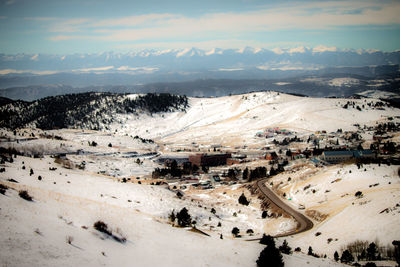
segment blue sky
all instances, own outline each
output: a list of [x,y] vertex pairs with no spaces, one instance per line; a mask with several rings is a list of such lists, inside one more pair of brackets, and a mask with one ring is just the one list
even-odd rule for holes
[[147,49],[171,49],[194,47],[202,49],[221,48],[240,48],[248,46],[273,49],[278,47],[289,48],[301,46],[331,49],[337,48],[342,49],[376,49],[386,51],[400,50],[400,0],[394,1],[381,0],[377,1],[360,0],[338,1],[277,1],[237,0],[225,1],[205,0],[201,1],[117,0],[110,1],[100,0],[0,0],[0,53],[10,54],[23,53],[69,54],[76,53],[94,53],[108,51],[126,52]]

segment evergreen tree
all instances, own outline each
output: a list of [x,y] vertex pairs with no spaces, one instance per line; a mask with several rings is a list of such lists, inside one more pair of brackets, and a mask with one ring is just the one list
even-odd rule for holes
[[262,218],[265,219],[268,215],[267,211],[263,211],[262,214]]
[[279,251],[285,254],[289,254],[288,255],[292,254],[292,250],[290,246],[289,247],[287,240],[286,242],[286,238],[283,243],[279,248]]
[[271,246],[275,247],[275,242],[273,237],[272,236],[263,234],[263,237],[261,238],[259,243],[269,246]]
[[308,255],[313,256],[314,256],[313,250],[311,246],[309,246],[308,251]]
[[376,256],[377,252],[376,244],[373,242],[371,243],[370,243],[368,248],[367,249],[367,260],[376,260]]
[[360,256],[360,261],[362,259],[366,259],[366,253],[365,249],[363,249]]
[[349,251],[350,250],[345,250],[342,254],[341,258],[340,259],[341,262],[344,263],[350,263],[354,261],[354,257],[353,256]]
[[247,167],[246,168],[243,172],[242,174],[242,178],[243,180],[247,180],[249,177],[249,171]]
[[284,263],[280,251],[275,247],[275,243],[268,244],[261,252],[259,257],[257,261],[257,266],[260,267],[272,266],[277,267],[283,267]]
[[395,239],[392,243],[395,248],[394,252],[394,256],[396,261],[399,266],[400,266],[400,241],[396,240]]
[[176,219],[176,216],[174,210],[173,210],[169,216],[169,221],[170,219],[171,223],[174,223]]
[[178,221],[178,225],[182,227],[186,227],[191,225],[191,217],[188,212],[188,211],[185,207],[181,209],[181,211],[176,214],[176,217]]
[[245,193],[242,193],[238,200],[239,203],[243,205],[247,205],[245,206],[249,205],[250,202],[249,202],[244,194]]
[[339,255],[337,251],[335,251],[334,256],[334,260],[337,261],[339,260]]
[[238,237],[238,235],[240,231],[237,227],[234,227],[232,230],[232,234],[236,237]]

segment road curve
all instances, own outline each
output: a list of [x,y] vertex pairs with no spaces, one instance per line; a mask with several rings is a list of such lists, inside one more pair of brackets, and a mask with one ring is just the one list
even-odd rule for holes
[[259,181],[258,180],[257,185],[260,190],[260,192],[264,194],[274,205],[283,210],[288,214],[292,216],[299,224],[299,225],[295,230],[274,236],[275,237],[281,237],[288,236],[296,234],[310,230],[313,226],[313,222],[305,216],[302,214],[298,212],[288,205],[283,201],[265,185],[267,179],[263,179]]

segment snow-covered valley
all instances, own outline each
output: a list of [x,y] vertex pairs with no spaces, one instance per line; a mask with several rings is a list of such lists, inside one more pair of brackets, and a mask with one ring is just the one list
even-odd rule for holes
[[[375,141],[372,128],[381,123],[400,123],[400,110],[389,106],[379,107],[379,99],[363,98],[359,99],[309,98],[270,92],[259,92],[218,98],[189,98],[189,107],[184,111],[138,114],[114,114],[115,119],[107,131],[74,129],[42,130],[34,128],[19,129],[15,131],[0,129],[0,148],[18,152],[17,156],[6,156],[1,164],[0,183],[7,188],[0,196],[1,264],[5,266],[188,266],[256,266],[256,260],[264,246],[255,241],[245,241],[259,238],[264,234],[276,235],[295,229],[297,224],[290,216],[271,216],[263,217],[263,201],[247,180],[226,178],[230,169],[236,168],[241,176],[245,168],[253,169],[265,166],[269,172],[272,165],[265,155],[274,149],[282,158],[288,150],[310,150],[313,142],[306,139],[318,140],[318,146],[351,145],[345,134],[359,131],[365,150]],[[292,158],[284,171],[269,178],[267,184],[288,203],[311,219],[315,226],[307,232],[276,239],[279,246],[285,238],[292,248],[300,247],[301,251],[284,256],[285,266],[343,266],[333,260],[333,253],[342,251],[347,244],[359,239],[371,242],[378,240],[383,247],[400,238],[400,187],[399,166],[373,163],[358,167],[354,162],[343,164],[316,164],[306,157]],[[224,182],[212,182],[209,188],[193,186],[176,179],[156,178],[152,176],[154,169],[165,167],[157,160],[161,157],[177,158],[199,153],[214,153],[246,154],[246,159],[231,166],[218,166],[184,179],[197,179],[200,184],[218,174]],[[171,211],[177,212],[186,207],[196,227],[179,227],[170,220]],[[106,223],[113,236],[97,231],[93,225],[98,221]],[[303,139],[288,145],[276,145],[273,141],[282,142],[288,137]],[[319,258],[305,255],[310,245],[317,254],[328,256]],[[25,189],[34,201],[21,199],[17,193]],[[399,132],[392,132],[387,140],[399,144]],[[242,192],[250,200],[249,206],[237,202]],[[240,231],[240,237],[233,237],[232,230],[236,226]],[[278,133],[271,134],[265,129],[286,129]],[[126,242],[119,242],[113,237],[126,238]],[[357,191],[362,191],[362,196],[355,196]]]

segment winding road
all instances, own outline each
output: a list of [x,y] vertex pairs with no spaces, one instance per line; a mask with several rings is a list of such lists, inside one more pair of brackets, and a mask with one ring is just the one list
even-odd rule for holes
[[313,222],[305,216],[292,208],[281,199],[265,185],[267,179],[263,179],[259,181],[258,180],[257,185],[260,190],[274,205],[283,210],[288,214],[292,216],[299,224],[299,226],[294,230],[281,234],[274,236],[275,237],[281,237],[288,236],[296,234],[310,230],[313,226]]

